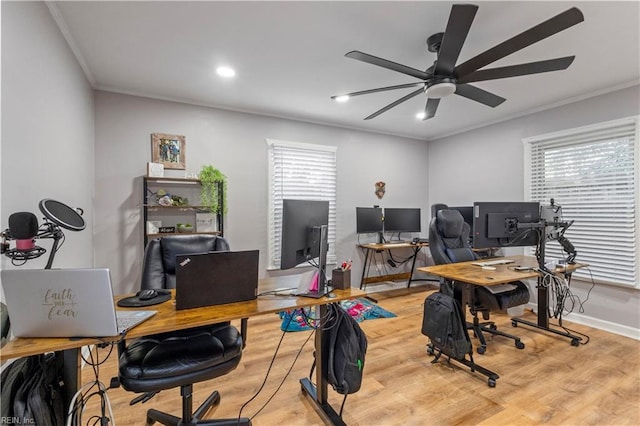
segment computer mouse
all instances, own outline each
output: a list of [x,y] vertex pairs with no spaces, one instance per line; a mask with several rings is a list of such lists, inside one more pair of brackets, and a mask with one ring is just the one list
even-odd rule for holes
[[158,296],[158,294],[157,290],[151,289],[146,289],[138,292],[137,295],[138,298],[143,301],[152,299]]

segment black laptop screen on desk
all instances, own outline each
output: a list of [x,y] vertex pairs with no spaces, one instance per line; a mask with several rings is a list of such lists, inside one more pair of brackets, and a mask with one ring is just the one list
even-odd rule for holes
[[258,278],[259,250],[251,251],[226,251],[184,255],[177,255],[176,260],[176,310],[232,303],[257,299]]

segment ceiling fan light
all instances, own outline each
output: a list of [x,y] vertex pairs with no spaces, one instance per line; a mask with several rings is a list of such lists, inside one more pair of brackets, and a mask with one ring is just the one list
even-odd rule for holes
[[334,98],[336,102],[343,103],[348,101],[349,100],[349,96],[347,95],[342,95]]
[[426,113],[423,111],[416,114],[416,119],[421,120],[422,120],[426,117]]
[[427,88],[425,92],[428,98],[442,98],[448,96],[452,94],[456,91],[456,85],[451,82],[441,82],[433,85]]

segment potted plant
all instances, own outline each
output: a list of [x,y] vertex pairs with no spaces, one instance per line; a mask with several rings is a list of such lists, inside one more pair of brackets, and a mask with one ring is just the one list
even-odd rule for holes
[[[202,185],[201,196],[201,203],[209,209],[211,213],[220,214],[226,214],[227,208],[227,202],[226,198],[227,188],[227,181],[226,177],[222,172],[210,165],[206,165],[202,167],[199,176]],[[222,202],[224,207],[224,211],[222,211],[220,203],[221,199],[219,191],[221,188],[222,192]]]
[[176,226],[178,232],[181,233],[192,233],[194,229],[192,225],[187,223],[187,224],[178,223]]

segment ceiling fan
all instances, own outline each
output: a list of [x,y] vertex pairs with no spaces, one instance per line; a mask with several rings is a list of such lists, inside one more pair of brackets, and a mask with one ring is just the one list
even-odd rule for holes
[[584,17],[580,10],[574,7],[511,38],[457,66],[455,65],[479,6],[466,4],[452,6],[445,33],[436,33],[427,39],[428,51],[437,53],[437,58],[433,65],[423,71],[358,51],[350,51],[345,56],[417,78],[419,82],[397,85],[333,96],[333,100],[345,100],[350,97],[392,90],[419,87],[418,89],[364,118],[370,120],[425,91],[427,99],[422,120],[426,120],[435,116],[441,98],[454,93],[458,95],[494,108],[503,103],[506,99],[472,85],[468,83],[563,70],[568,68],[576,56],[572,56],[489,69],[480,69],[487,65],[583,21]]

